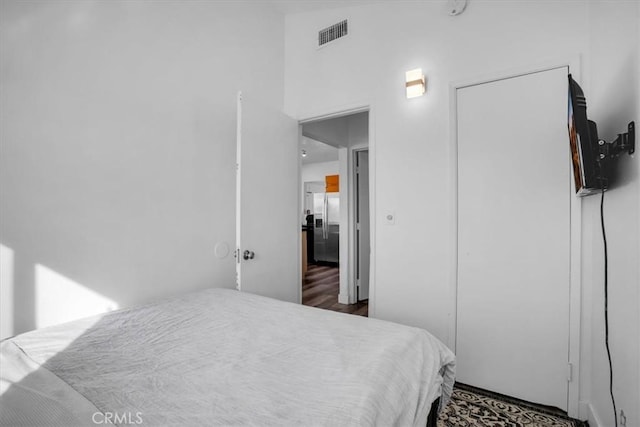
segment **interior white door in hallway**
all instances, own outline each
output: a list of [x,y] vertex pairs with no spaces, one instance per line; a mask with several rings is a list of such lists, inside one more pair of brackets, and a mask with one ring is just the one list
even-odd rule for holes
[[370,205],[369,200],[369,154],[368,150],[359,150],[355,152],[355,180],[356,196],[355,200],[356,210],[355,214],[356,234],[356,255],[355,253],[356,266],[355,270],[356,274],[357,301],[369,300],[370,254],[370,213],[369,209]]
[[298,174],[298,122],[274,108],[262,104],[247,93],[239,93],[237,103],[237,163],[236,186],[236,263],[237,287],[240,291],[253,293],[292,302],[300,302],[299,223]]
[[570,153],[567,137],[567,67],[552,69],[457,89],[458,178],[458,265],[456,343],[458,381],[501,393],[567,410],[568,400],[568,367],[570,307],[570,205],[572,194],[570,176]]

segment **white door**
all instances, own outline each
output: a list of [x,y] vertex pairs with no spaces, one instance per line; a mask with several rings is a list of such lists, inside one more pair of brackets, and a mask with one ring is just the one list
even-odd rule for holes
[[458,158],[458,268],[456,349],[458,381],[530,401],[567,409],[569,332],[571,166],[566,123],[568,68],[564,67],[457,89]]
[[370,244],[369,180],[369,165],[368,150],[356,151],[356,255],[356,280],[358,301],[367,300],[369,295]]
[[237,129],[236,221],[236,261],[237,287],[240,291],[253,293],[292,302],[299,302],[300,249],[299,234],[298,166],[299,162],[297,145],[298,125],[296,121],[273,108],[262,105],[248,93],[238,93]]

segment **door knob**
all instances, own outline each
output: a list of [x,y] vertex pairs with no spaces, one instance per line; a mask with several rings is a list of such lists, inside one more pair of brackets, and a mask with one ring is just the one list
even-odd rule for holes
[[243,259],[246,260],[253,259],[255,255],[253,251],[245,250],[243,253]]

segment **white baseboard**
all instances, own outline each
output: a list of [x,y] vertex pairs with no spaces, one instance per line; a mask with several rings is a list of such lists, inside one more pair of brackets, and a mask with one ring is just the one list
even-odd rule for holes
[[338,298],[338,302],[341,304],[349,304],[349,300],[348,295],[341,293],[339,293]]
[[605,425],[601,420],[597,413],[597,412],[591,403],[586,403],[588,419],[589,427],[604,427]]
[[569,412],[569,416],[576,418],[580,420],[588,420],[589,418],[590,413],[589,402],[580,400],[578,404],[578,412],[577,416],[573,415]]

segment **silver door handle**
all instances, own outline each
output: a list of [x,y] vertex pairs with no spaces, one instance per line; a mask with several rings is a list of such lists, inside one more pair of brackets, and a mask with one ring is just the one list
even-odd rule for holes
[[323,212],[323,239],[328,239],[328,219],[329,221],[328,214],[328,195],[326,192],[324,197]]
[[252,251],[246,250],[243,253],[243,259],[245,260],[254,259],[255,255],[256,254]]

